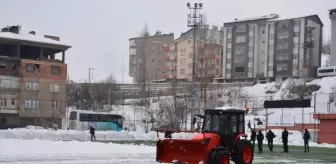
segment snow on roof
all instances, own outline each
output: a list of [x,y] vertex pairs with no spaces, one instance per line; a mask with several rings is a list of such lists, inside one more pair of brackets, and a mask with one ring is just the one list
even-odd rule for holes
[[59,41],[58,41],[43,37],[34,35],[27,33],[28,34],[23,33],[15,34],[17,33],[7,32],[0,32],[0,40],[1,38],[17,40],[28,41],[32,42],[43,43],[62,46],[68,47],[72,47],[70,45],[64,44]]
[[238,19],[231,22],[226,22],[229,23],[234,23],[239,22],[250,21],[263,19],[267,19],[267,20],[271,19],[275,19],[279,17],[277,14],[269,14],[271,15],[267,15],[256,17],[254,17],[242,19]]
[[216,107],[216,109],[220,110],[224,110],[233,109],[244,110],[243,108],[228,106],[223,106],[221,107]]

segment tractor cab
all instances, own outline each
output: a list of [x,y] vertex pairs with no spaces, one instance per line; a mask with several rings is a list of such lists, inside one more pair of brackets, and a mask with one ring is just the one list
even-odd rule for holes
[[231,148],[235,140],[243,134],[245,134],[245,122],[244,116],[246,112],[245,110],[231,108],[231,109],[222,110],[218,109],[210,109],[206,110],[206,111],[203,118],[203,123],[202,132],[205,133],[215,133],[219,135],[220,137],[220,145],[224,147]]

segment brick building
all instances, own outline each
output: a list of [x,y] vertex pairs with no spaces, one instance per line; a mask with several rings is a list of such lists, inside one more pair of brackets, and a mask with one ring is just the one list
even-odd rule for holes
[[[35,125],[57,124],[59,126],[63,125],[61,120],[65,118],[67,99],[66,87],[67,75],[67,64],[65,64],[65,51],[71,47],[61,43],[59,37],[47,35],[40,37],[33,31],[26,34],[20,31],[20,26],[3,27],[0,33],[0,128],[4,128],[20,126]],[[57,59],[59,54],[61,59]]]

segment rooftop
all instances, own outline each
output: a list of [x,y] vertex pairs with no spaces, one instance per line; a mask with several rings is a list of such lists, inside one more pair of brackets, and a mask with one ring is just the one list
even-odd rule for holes
[[0,32],[0,39],[17,40],[26,41],[43,44],[48,44],[53,45],[60,46],[68,48],[72,47],[71,46],[66,44],[59,41],[58,41],[51,39],[27,33],[20,33],[18,34],[10,32]]
[[279,17],[277,14],[269,14],[271,15],[267,15],[256,17],[254,17],[242,19],[234,19],[236,20],[229,22],[225,22],[228,23],[235,23],[247,21],[259,20],[263,19],[267,19],[267,20],[271,19],[275,19]]
[[296,19],[300,19],[310,17],[317,17],[321,24],[323,25],[323,24],[318,15],[307,15],[305,16],[296,17],[284,18],[278,18],[270,20],[269,19],[270,22],[277,21],[287,20]]

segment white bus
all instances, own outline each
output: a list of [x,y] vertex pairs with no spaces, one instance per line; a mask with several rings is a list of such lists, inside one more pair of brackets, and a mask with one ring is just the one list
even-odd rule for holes
[[90,126],[94,127],[96,131],[107,131],[111,130],[116,131],[121,131],[125,129],[126,122],[124,117],[122,115],[104,112],[97,112],[81,110],[71,110],[69,116],[69,124],[68,126],[70,130],[89,130]]
[[322,67],[318,68],[317,76],[320,77],[335,76],[336,76],[336,66],[330,66],[326,67]]

